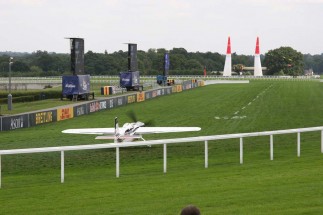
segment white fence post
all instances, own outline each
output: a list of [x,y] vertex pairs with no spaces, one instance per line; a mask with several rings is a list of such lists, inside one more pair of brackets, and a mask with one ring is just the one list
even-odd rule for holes
[[208,142],[206,139],[205,144],[205,168],[208,168]]
[[298,132],[297,135],[297,156],[300,157],[300,132]]
[[61,151],[61,183],[64,183],[64,151]]
[[240,137],[240,164],[243,164],[243,139],[244,138]]
[[323,130],[321,130],[321,153],[323,153]]
[[273,135],[270,135],[270,160],[273,160]]
[[163,170],[165,174],[167,171],[167,144],[163,144]]
[[119,147],[116,147],[116,177],[119,178],[119,167],[120,163],[119,162]]

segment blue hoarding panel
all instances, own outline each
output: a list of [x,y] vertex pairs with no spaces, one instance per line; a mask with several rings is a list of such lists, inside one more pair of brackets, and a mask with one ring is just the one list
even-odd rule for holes
[[62,90],[63,95],[73,95],[77,94],[78,95],[88,93],[90,93],[90,75],[78,75],[76,76],[63,76],[62,79]]
[[120,72],[120,86],[125,87],[134,87],[139,85],[140,83],[139,71],[135,71],[137,72]]

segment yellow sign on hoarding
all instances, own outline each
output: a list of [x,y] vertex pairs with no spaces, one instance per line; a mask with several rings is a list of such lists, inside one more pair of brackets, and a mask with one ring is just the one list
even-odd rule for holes
[[35,118],[35,123],[36,125],[50,122],[53,122],[53,115],[51,111],[47,111],[49,112],[42,112],[36,113]]
[[74,107],[67,107],[65,108],[61,108],[57,110],[57,121],[59,121],[72,118],[74,117],[73,108]]
[[140,102],[145,101],[145,92],[139,92],[141,93],[137,93],[137,102]]
[[176,91],[178,92],[182,92],[182,85],[176,85],[177,89]]
[[129,103],[133,103],[137,101],[136,100],[135,95],[131,95],[127,97],[127,101],[128,105]]

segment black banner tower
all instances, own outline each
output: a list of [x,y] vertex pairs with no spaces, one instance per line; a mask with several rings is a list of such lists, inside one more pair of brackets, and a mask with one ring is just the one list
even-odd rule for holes
[[84,39],[82,38],[68,38],[66,39],[70,39],[71,60],[71,71],[73,75],[84,75]]
[[138,71],[137,56],[137,44],[129,43],[128,44],[128,71],[129,71],[133,72]]

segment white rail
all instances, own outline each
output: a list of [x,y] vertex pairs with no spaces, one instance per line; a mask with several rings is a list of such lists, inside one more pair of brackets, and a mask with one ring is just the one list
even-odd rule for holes
[[300,133],[306,132],[321,131],[321,153],[323,153],[323,126],[319,127],[301,128],[284,130],[268,131],[261,132],[243,133],[231,134],[219,135],[207,136],[191,137],[183,138],[167,139],[153,140],[134,142],[113,143],[97,144],[86,145],[68,146],[54,147],[32,148],[20,149],[0,150],[0,189],[1,187],[1,156],[4,155],[21,154],[32,153],[55,152],[61,152],[61,183],[64,183],[64,152],[67,151],[84,150],[97,149],[101,149],[116,148],[116,177],[120,177],[120,148],[153,145],[163,145],[163,172],[166,173],[167,171],[167,144],[181,143],[196,142],[204,142],[205,152],[205,168],[208,168],[208,141],[216,140],[231,139],[240,139],[240,164],[243,164],[243,138],[249,137],[264,136],[270,136],[270,160],[273,160],[274,155],[273,150],[273,146],[274,142],[273,135],[284,134],[288,134],[297,133],[297,156],[300,157],[301,147],[301,139]]

